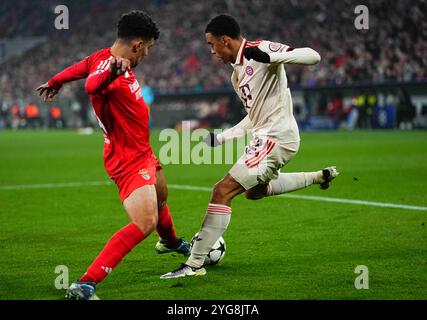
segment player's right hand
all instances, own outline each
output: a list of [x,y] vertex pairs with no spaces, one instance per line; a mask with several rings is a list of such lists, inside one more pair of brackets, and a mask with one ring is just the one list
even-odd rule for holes
[[110,72],[114,75],[118,76],[122,75],[127,71],[131,69],[130,64],[131,66],[130,60],[124,58],[118,57],[113,57],[110,62]]
[[217,135],[211,132],[210,132],[208,136],[205,137],[204,141],[207,145],[211,147],[215,147],[219,145],[220,145],[220,143],[217,137]]
[[38,87],[36,90],[37,91],[39,96],[45,101],[52,101],[56,96],[59,92],[60,91],[53,88],[54,87],[49,86],[48,82],[46,82]]

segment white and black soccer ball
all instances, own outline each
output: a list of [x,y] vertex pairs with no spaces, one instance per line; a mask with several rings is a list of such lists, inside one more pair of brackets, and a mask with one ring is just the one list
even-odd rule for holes
[[[204,266],[212,265],[216,265],[217,264],[224,258],[226,250],[226,245],[225,240],[221,236],[215,243],[205,258]],[[191,245],[193,246],[195,239],[198,235],[198,233],[196,233],[194,237],[193,237],[191,241]]]

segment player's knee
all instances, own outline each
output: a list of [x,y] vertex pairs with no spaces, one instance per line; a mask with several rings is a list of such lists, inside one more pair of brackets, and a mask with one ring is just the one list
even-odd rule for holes
[[144,214],[144,215],[133,220],[133,223],[137,225],[140,230],[147,236],[154,230],[156,229],[158,222],[158,217],[157,212],[155,212],[151,214]]
[[150,215],[150,216],[147,220],[147,227],[152,230],[156,229],[156,228],[158,224],[158,215],[156,214],[152,214],[154,215]]
[[245,192],[245,197],[250,200],[259,200],[263,198],[267,195],[267,192],[268,186],[264,184],[260,184],[250,189]]
[[259,200],[265,197],[263,196],[265,195],[263,195],[259,193],[248,191],[246,191],[245,194],[246,199],[251,200]]

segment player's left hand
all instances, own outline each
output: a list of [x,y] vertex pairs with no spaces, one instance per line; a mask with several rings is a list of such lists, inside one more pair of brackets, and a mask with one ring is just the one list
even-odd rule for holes
[[52,101],[56,96],[59,92],[60,91],[53,88],[54,87],[49,86],[48,82],[46,82],[38,87],[36,90],[41,98],[43,98],[44,101]]
[[270,63],[270,55],[265,52],[261,50],[257,47],[250,47],[244,49],[244,56],[247,60],[251,60],[252,59],[258,62],[265,63]]
[[118,76],[122,75],[131,68],[130,66],[131,64],[129,59],[118,57],[113,57],[110,62],[110,71],[113,75],[117,75]]
[[211,147],[215,147],[219,145],[220,145],[220,143],[218,139],[217,135],[211,132],[205,137],[204,141],[207,145]]

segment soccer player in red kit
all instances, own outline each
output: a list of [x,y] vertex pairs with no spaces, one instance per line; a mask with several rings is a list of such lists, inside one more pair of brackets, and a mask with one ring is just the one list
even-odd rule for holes
[[62,71],[37,89],[40,96],[46,100],[53,99],[65,83],[87,77],[85,88],[90,97],[95,112],[104,135],[104,163],[107,172],[117,185],[120,197],[131,223],[114,234],[83,276],[67,290],[66,298],[90,300],[98,299],[95,292],[96,284],[102,281],[130,251],[156,229],[161,239],[156,245],[156,250],[160,253],[175,251],[188,256],[191,245],[176,236],[172,220],[166,203],[167,187],[161,166],[154,155],[149,142],[149,113],[141,93],[141,88],[132,71],[148,53],[159,36],[159,30],[151,18],[144,11],[132,11],[123,15],[118,23],[117,39],[111,48],[106,48],[96,52],[82,61]]

